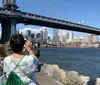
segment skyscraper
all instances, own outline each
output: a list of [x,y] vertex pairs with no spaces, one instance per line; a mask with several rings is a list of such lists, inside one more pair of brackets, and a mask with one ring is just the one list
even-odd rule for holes
[[26,35],[29,37],[31,37],[31,30],[26,30]]
[[45,28],[43,34],[43,39],[46,40],[48,39],[48,32],[47,28]]
[[89,37],[89,42],[93,43],[97,41],[96,35],[91,34]]
[[59,39],[58,34],[59,30],[57,29],[53,29],[53,40],[56,42],[58,42]]
[[69,31],[69,41],[70,43],[73,39],[73,32],[71,31]]
[[69,30],[66,34],[66,40],[69,40]]
[[43,41],[43,30],[40,30],[41,38]]
[[60,30],[59,37],[59,41],[63,42],[63,30]]

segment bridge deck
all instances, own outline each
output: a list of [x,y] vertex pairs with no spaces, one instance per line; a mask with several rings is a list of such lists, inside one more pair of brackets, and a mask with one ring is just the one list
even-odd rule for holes
[[48,17],[38,15],[24,12],[22,12],[18,10],[9,10],[1,8],[0,9],[0,20],[5,19],[11,19],[11,18],[15,19],[17,23],[23,23],[27,25],[36,25],[50,27],[54,28],[67,30],[76,31],[88,33],[97,34],[95,35],[100,35],[100,29],[95,27],[85,25],[72,22],[68,21],[61,20]]

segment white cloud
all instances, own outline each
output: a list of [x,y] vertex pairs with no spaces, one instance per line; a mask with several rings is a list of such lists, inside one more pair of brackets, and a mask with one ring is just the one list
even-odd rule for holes
[[53,34],[50,34],[49,32],[48,37],[49,35],[52,40],[53,38]]
[[65,36],[67,32],[66,30],[63,30],[63,35]]
[[40,30],[44,31],[45,29],[49,30],[49,28],[47,27],[40,27],[39,30],[42,31]]
[[20,33],[23,32],[21,33],[26,34],[26,30],[31,30],[31,34],[32,33],[36,34],[39,33],[39,29],[31,28],[23,28],[25,29],[20,29],[19,31]]
[[60,29],[59,31],[59,35],[61,35],[61,34],[65,36],[68,31],[66,30],[64,30]]
[[34,34],[40,33],[40,30],[38,29],[31,29],[32,33],[36,33]]
[[38,33],[40,33],[41,29],[43,32],[46,28],[48,31],[48,37],[49,35],[52,39],[53,35],[53,33],[52,28],[46,27],[41,27],[37,29],[35,28],[29,28],[19,29],[20,34],[22,32],[24,34],[26,34],[26,30],[31,30],[31,33],[34,33],[36,35]]
[[24,28],[24,30],[31,30],[33,28]]
[[48,27],[40,27],[40,30],[44,30],[49,28]]

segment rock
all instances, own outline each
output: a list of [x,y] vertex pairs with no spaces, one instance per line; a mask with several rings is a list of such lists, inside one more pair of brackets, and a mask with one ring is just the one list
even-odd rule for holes
[[68,71],[70,72],[66,73],[66,77],[63,83],[65,84],[74,85],[82,85],[83,82],[82,81],[80,77],[79,76],[78,72],[74,71]]
[[78,76],[79,75],[78,72],[74,71],[69,71],[67,74],[67,76],[74,77]]
[[54,69],[52,76],[52,78],[53,78],[61,82],[66,78],[66,72],[64,70],[60,69]]
[[41,72],[42,72],[52,77],[53,72],[55,69],[59,69],[58,65],[54,65],[44,64],[41,68]]
[[[86,76],[79,76],[78,72],[74,71],[66,71],[66,72],[58,67],[58,65],[54,65],[44,64],[41,68],[41,72],[48,75],[49,76],[62,83],[65,85],[87,85],[87,81],[88,82],[90,78]],[[98,81],[96,85],[100,85],[100,79],[97,79],[97,81]]]
[[80,77],[83,82],[83,84],[81,85],[87,85],[87,84],[90,79],[90,77],[86,76],[80,76]]
[[100,78],[96,78],[96,85],[100,85]]

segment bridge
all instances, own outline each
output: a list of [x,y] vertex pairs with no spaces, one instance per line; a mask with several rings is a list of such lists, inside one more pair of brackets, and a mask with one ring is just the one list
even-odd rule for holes
[[3,0],[2,3],[2,7],[0,9],[0,21],[2,28],[2,35],[0,43],[1,42],[7,42],[9,40],[10,36],[16,33],[16,24],[22,23],[28,25],[36,25],[43,26],[52,27],[54,28],[67,30],[76,31],[95,34],[98,35],[100,35],[100,29],[95,27],[85,25],[72,22],[68,21],[61,20],[53,18],[48,17],[35,14],[23,12],[24,11],[17,10],[18,7],[16,3],[16,0]]

